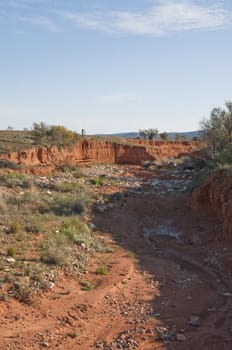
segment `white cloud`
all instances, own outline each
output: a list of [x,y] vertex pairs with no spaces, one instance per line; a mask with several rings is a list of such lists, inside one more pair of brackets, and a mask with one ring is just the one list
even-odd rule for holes
[[115,93],[117,94],[102,95],[97,97],[96,99],[98,102],[109,103],[119,103],[132,101],[141,100],[143,97],[140,95],[131,94],[121,93]]
[[141,0],[141,4],[144,4],[144,9],[130,10],[126,10],[120,9],[115,11],[105,10],[98,10],[78,11],[78,2],[69,3],[62,0],[0,0],[0,10],[8,10],[9,16],[15,16],[15,11],[21,12],[23,20],[34,25],[45,28],[50,31],[60,31],[68,25],[75,25],[76,27],[113,33],[118,33],[136,35],[160,36],[178,32],[203,29],[201,30],[219,29],[231,25],[232,21],[232,12],[223,5],[223,1],[217,0],[206,1],[204,0],[151,0],[148,8],[147,5],[148,1]]
[[210,5],[199,5],[193,1],[170,0],[168,1],[162,1],[150,8],[141,12],[120,11],[108,12],[83,13],[63,12],[62,15],[67,21],[70,21],[80,27],[84,28],[114,32],[120,32],[130,34],[142,34],[155,36],[159,36],[174,32],[198,29],[211,29],[222,28],[232,22],[232,14],[218,3],[214,2]]
[[62,31],[60,27],[56,25],[56,23],[52,20],[48,18],[44,17],[40,16],[42,17],[20,17],[17,19],[23,22],[31,24],[34,26],[38,26],[53,32],[60,32]]

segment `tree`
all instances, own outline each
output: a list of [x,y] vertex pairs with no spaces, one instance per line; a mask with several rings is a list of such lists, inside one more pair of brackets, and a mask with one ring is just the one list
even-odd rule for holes
[[153,140],[158,134],[158,130],[156,129],[151,128],[147,130],[148,135],[148,139],[151,140]]
[[48,133],[50,128],[46,123],[42,122],[38,123],[33,123],[32,130],[32,136],[34,140],[34,143],[39,144],[43,144],[47,142]]
[[79,140],[79,134],[76,133],[70,130],[69,130],[63,126],[57,125],[52,125],[54,126],[50,126],[48,133],[48,140],[50,144],[62,145],[66,145],[71,144]]
[[139,132],[139,138],[143,139],[147,139],[147,130],[145,129],[140,129]]
[[32,129],[32,134],[34,141],[35,144],[44,145],[69,145],[74,143],[78,141],[80,137],[78,133],[69,130],[63,126],[57,125],[48,126],[46,123],[42,122],[38,123],[34,123]]
[[158,130],[156,129],[151,128],[149,129],[140,129],[139,132],[139,137],[145,139],[153,140],[158,134]]
[[204,119],[200,122],[202,135],[203,139],[207,142],[214,153],[222,151],[227,145],[232,143],[232,102],[229,101],[225,103],[227,109],[214,108],[211,112],[209,119]]
[[160,134],[160,138],[165,141],[168,140],[168,133],[167,132],[163,132],[161,133]]

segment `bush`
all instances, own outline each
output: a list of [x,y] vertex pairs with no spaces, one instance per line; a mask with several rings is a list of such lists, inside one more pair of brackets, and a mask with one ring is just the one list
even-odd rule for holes
[[90,180],[91,184],[96,185],[103,185],[103,179],[100,177],[95,177],[91,179]]
[[15,234],[19,233],[21,226],[21,225],[18,221],[14,221],[10,224],[9,231],[7,232],[14,234]]
[[107,266],[105,265],[103,265],[99,267],[96,269],[96,274],[99,275],[107,275],[109,271]]
[[9,247],[7,251],[7,255],[11,257],[14,257],[16,253],[16,251],[15,247]]
[[32,184],[32,181],[30,177],[24,174],[16,173],[11,173],[1,177],[2,186],[3,185],[4,185],[9,188],[21,187],[24,188],[30,188]]
[[82,281],[80,282],[81,288],[81,290],[85,291],[89,291],[94,288],[94,286],[91,282],[86,280],[87,281]]
[[217,157],[218,161],[223,164],[231,164],[232,166],[232,144],[228,144],[224,149]]
[[81,190],[82,188],[82,186],[77,182],[64,182],[62,183],[53,185],[52,188],[53,190],[66,193],[67,192],[76,192]]
[[71,218],[66,220],[61,229],[60,233],[64,235],[70,241],[80,245],[83,243],[86,247],[90,247],[92,240],[92,236],[90,231],[87,225],[77,217],[73,217]]
[[89,203],[89,198],[88,198],[86,193],[84,192],[80,192],[82,193],[72,195],[72,194],[60,196],[55,198],[53,201],[52,206],[52,210],[55,214],[60,216],[62,215],[66,216],[70,216],[83,213],[86,209]]
[[44,243],[43,247],[43,251],[40,258],[42,262],[47,264],[50,265],[67,266],[69,264],[70,260],[70,250],[67,244],[67,241],[64,235],[61,235],[58,233],[54,234],[50,234],[48,238],[47,242]]
[[32,133],[34,141],[35,144],[48,145],[68,145],[72,144],[76,142],[80,139],[80,135],[78,133],[71,131],[67,129],[63,126],[55,126],[57,125],[50,126],[46,125],[43,121],[39,123],[34,123],[32,129]]
[[17,299],[21,302],[28,304],[32,303],[34,292],[35,294],[35,290],[33,286],[31,285],[29,280],[27,279],[23,279],[23,278],[14,283],[13,290],[12,290],[15,297]]
[[63,126],[51,126],[48,133],[49,140],[51,144],[64,145],[69,145],[74,143],[78,141],[80,138],[79,134],[76,133],[67,129]]

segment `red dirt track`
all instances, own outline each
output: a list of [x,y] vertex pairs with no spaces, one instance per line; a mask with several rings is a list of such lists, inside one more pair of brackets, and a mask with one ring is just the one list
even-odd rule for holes
[[[105,350],[128,349],[151,350],[232,350],[232,285],[231,270],[232,264],[231,241],[220,240],[222,225],[221,218],[205,208],[197,209],[192,204],[191,193],[183,191],[188,178],[168,167],[157,170],[145,169],[135,166],[115,166],[121,173],[120,177],[127,177],[129,181],[140,184],[131,190],[121,187],[122,198],[114,199],[112,209],[104,212],[93,212],[91,220],[96,226],[96,230],[105,242],[112,248],[110,252],[98,253],[88,263],[88,274],[82,277],[93,282],[95,287],[89,291],[82,291],[77,281],[63,275],[52,290],[36,297],[33,305],[24,305],[13,299],[0,302],[0,350],[37,350],[41,349],[76,350],[101,349]],[[109,273],[105,276],[97,276],[94,272],[99,259],[110,267]],[[103,187],[101,191],[115,192],[115,188]],[[101,171],[95,164],[90,169]]]

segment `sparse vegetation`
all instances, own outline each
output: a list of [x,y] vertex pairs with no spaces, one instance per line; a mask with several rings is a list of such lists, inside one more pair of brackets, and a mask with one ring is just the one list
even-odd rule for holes
[[101,185],[102,187],[103,183],[103,178],[101,177],[95,177],[90,179],[91,184],[96,185]]
[[143,139],[147,139],[152,140],[156,138],[158,134],[158,130],[153,128],[149,128],[151,129],[143,129],[139,130],[139,137]]
[[5,186],[11,188],[21,187],[22,188],[30,188],[32,184],[31,177],[24,174],[18,173],[9,173],[11,174],[4,175],[0,177],[0,183]]
[[85,291],[89,291],[93,289],[94,287],[93,283],[91,281],[85,280],[84,281],[80,281],[81,289],[81,290]]
[[61,195],[54,197],[54,198],[52,202],[51,209],[56,215],[62,216],[62,215],[66,216],[70,216],[80,214],[84,212],[90,203],[90,202],[89,198],[85,192],[80,192],[82,193],[74,194]]
[[74,144],[76,142],[80,140],[80,135],[70,130],[69,130],[63,126],[57,125],[48,126],[45,122],[42,122],[38,123],[34,123],[32,129],[32,136],[35,144],[46,145],[56,145],[61,146]]
[[12,246],[8,248],[7,251],[7,255],[11,257],[14,257],[16,253],[16,251],[15,247]]
[[99,275],[107,275],[109,272],[108,266],[106,265],[103,265],[99,266],[96,270],[96,274]]
[[[3,258],[0,262],[0,280],[6,285],[12,296],[25,303],[31,302],[37,290],[45,290],[50,287],[45,272],[55,269],[66,271],[76,277],[85,271],[88,260],[88,256],[95,252],[101,253],[106,251],[106,247],[91,231],[84,219],[82,214],[86,214],[89,210],[92,198],[91,191],[92,187],[88,178],[83,182],[77,175],[77,171],[80,175],[80,170],[75,167],[71,167],[68,172],[60,172],[50,177],[43,177],[31,176],[14,172],[9,174],[3,169],[0,178],[0,185],[4,193],[0,199],[1,221],[1,238],[4,244],[0,250]],[[85,290],[92,289],[92,284],[82,285]],[[5,259],[8,259],[7,268],[5,266]]]
[[161,133],[160,134],[160,138],[165,141],[168,140],[168,133],[167,132],[163,132]]
[[211,149],[214,154],[221,152],[229,145],[231,145],[232,141],[232,102],[228,101],[225,105],[226,105],[226,109],[214,108],[211,112],[209,119],[203,119],[200,124],[201,126],[203,139],[206,140]]

